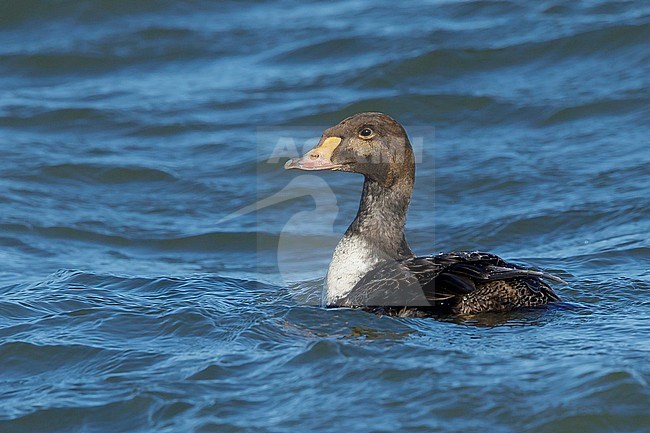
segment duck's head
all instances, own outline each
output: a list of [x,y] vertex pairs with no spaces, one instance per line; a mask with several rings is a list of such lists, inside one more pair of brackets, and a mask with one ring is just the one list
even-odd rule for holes
[[329,170],[353,172],[362,174],[367,178],[387,187],[391,186],[399,179],[406,178],[412,180],[414,176],[414,160],[412,148],[404,128],[396,121],[386,114],[375,112],[366,112],[350,116],[324,132],[317,146],[301,157],[290,159],[285,165],[285,169],[318,170]]

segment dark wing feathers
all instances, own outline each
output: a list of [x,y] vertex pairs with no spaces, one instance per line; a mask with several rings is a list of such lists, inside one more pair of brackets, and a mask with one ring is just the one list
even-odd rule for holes
[[419,278],[427,272],[427,267],[415,262],[412,269],[399,261],[387,261],[369,272],[358,282],[350,293],[342,299],[338,300],[337,305],[344,306],[426,306],[430,305],[422,289],[422,284]]
[[559,278],[542,272],[526,269],[518,265],[510,263],[493,254],[481,252],[471,252],[461,251],[422,257],[415,257],[402,260],[385,262],[364,276],[346,298],[341,301],[341,305],[390,306],[436,306],[462,297],[475,291],[478,285],[493,281],[526,278],[545,278],[555,281],[564,282]]
[[546,279],[563,284],[568,284],[562,279],[554,275],[548,273],[526,269],[513,269],[497,266],[490,266],[490,270],[498,275],[499,279],[510,279],[520,277],[534,277]]

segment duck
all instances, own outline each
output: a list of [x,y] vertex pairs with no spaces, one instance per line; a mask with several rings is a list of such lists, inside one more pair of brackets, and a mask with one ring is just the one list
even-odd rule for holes
[[503,312],[530,307],[541,307],[560,300],[548,281],[564,283],[559,277],[509,262],[494,254],[478,251],[456,251],[416,257],[405,238],[405,225],[415,180],[415,159],[411,143],[403,126],[389,115],[378,112],[364,112],[353,115],[324,131],[317,145],[302,156],[289,159],[283,167],[288,170],[352,172],[363,175],[364,179],[359,207],[356,216],[335,248],[325,279],[322,305],[331,308],[356,308],[380,314],[407,317],[451,315],[472,315],[490,312]]

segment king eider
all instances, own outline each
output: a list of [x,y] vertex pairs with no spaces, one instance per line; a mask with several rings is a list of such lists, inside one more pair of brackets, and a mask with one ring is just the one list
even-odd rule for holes
[[421,316],[455,314],[465,315],[486,312],[502,312],[524,307],[542,306],[560,299],[543,279],[562,282],[559,278],[510,263],[493,254],[475,251],[464,251],[417,257],[411,250],[404,236],[405,221],[415,179],[415,165],[413,151],[405,130],[397,121],[382,113],[366,112],[351,116],[325,131],[317,146],[299,158],[294,158],[286,162],[285,169],[346,171],[362,174],[365,178],[359,207],[356,217],[336,247],[327,273],[324,303],[327,307],[345,307],[360,308],[378,313],[405,316]]

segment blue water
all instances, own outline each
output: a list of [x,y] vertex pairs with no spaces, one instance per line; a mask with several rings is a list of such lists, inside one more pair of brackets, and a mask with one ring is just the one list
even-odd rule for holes
[[[0,5],[0,432],[228,432],[243,431],[648,432],[650,428],[650,7],[646,1],[436,1],[401,4],[386,1],[308,2],[1,1]],[[418,153],[416,188],[407,225],[407,237],[417,254],[477,248],[556,274],[569,283],[554,286],[564,303],[545,309],[456,320],[386,318],[351,310],[320,309],[319,296],[332,249],[356,212],[362,179],[352,174],[284,172],[282,162],[313,144],[322,131],[348,115],[365,110],[384,111],[406,125]]]

